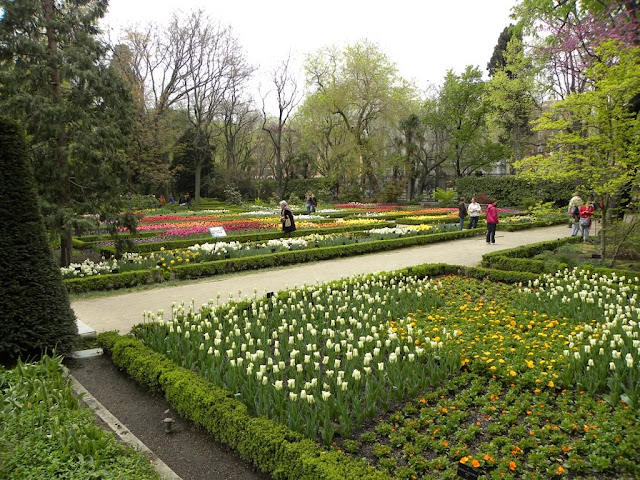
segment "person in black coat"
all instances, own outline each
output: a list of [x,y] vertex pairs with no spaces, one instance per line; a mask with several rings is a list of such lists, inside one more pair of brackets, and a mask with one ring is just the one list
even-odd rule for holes
[[281,213],[281,217],[282,229],[286,236],[290,237],[292,232],[296,230],[295,222],[292,210],[288,205],[285,200],[280,201]]
[[465,202],[465,198],[461,196],[460,201],[458,206],[459,210],[459,216],[460,222],[459,226],[460,230],[463,230],[464,226],[464,220],[468,213],[467,208]]

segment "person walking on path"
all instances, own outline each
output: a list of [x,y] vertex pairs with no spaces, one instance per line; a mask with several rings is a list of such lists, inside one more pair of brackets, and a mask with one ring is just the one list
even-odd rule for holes
[[280,201],[282,230],[288,238],[290,237],[292,232],[296,230],[296,228],[293,213],[291,209],[285,200]]
[[307,211],[307,215],[310,215],[312,206],[311,204],[311,200],[312,194],[310,193],[308,193],[306,197],[306,201],[305,206]]
[[464,220],[467,215],[467,208],[465,204],[465,198],[460,196],[460,200],[458,208],[459,208],[459,214],[460,222],[459,227],[460,225],[460,230],[463,230],[464,226]]
[[476,200],[475,197],[472,197],[471,202],[468,206],[467,209],[470,217],[469,222],[469,229],[473,229],[477,228],[479,218],[482,207]]
[[579,226],[582,231],[582,237],[583,241],[587,241],[589,237],[591,224],[592,224],[592,216],[595,209],[593,205],[586,201],[584,201],[582,205],[579,209]]
[[568,213],[570,217],[569,223],[569,227],[573,227],[572,236],[576,236],[579,231],[579,224],[578,226],[579,218],[579,208],[583,202],[580,196],[577,193],[570,199],[568,209]]
[[309,199],[311,209],[311,213],[316,213],[316,210],[318,203],[317,199],[313,193],[311,193]]
[[496,228],[499,221],[496,207],[497,201],[493,200],[488,206],[486,212],[487,232],[486,239],[486,243],[494,245],[496,244],[495,238]]

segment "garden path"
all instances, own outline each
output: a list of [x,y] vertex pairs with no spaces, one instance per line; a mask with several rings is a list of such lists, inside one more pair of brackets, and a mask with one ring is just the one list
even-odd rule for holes
[[498,231],[496,237],[497,245],[487,245],[484,236],[462,239],[384,252],[256,271],[248,271],[186,282],[173,286],[160,286],[153,289],[72,301],[72,306],[78,319],[83,334],[116,330],[123,334],[129,332],[132,326],[143,321],[143,312],[164,310],[166,319],[170,318],[172,302],[188,304],[193,299],[196,309],[210,299],[216,299],[219,293],[219,303],[227,301],[232,294],[236,300],[240,290],[242,298],[256,294],[260,297],[265,293],[310,284],[320,283],[358,274],[366,274],[399,269],[427,263],[443,263],[467,266],[476,266],[480,264],[483,254],[492,251],[513,248],[521,245],[553,240],[566,236],[570,233],[565,224],[515,232]]

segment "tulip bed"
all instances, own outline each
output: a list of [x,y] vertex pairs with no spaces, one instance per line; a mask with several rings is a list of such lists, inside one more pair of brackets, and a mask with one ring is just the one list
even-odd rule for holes
[[398,274],[359,277],[320,286],[306,287],[277,296],[223,306],[211,301],[202,307],[176,305],[165,321],[163,312],[146,314],[148,322],[135,329],[147,345],[214,383],[227,389],[255,415],[264,415],[327,445],[336,452],[365,458],[379,470],[397,478],[454,478],[460,462],[488,478],[633,478],[640,474],[640,377],[639,284],[638,278],[602,276],[578,270],[567,270],[520,287],[453,276],[428,279]]
[[159,251],[144,255],[136,253],[125,253],[119,261],[114,259],[96,263],[88,260],[80,264],[75,263],[60,269],[64,279],[81,278],[112,273],[157,269],[170,272],[174,266],[213,261],[223,259],[256,256],[288,251],[368,242],[452,231],[457,229],[452,225],[417,225],[415,226],[383,227],[341,234],[323,234],[317,233],[291,238],[278,238],[260,242],[218,241],[209,241],[195,244],[186,248],[170,250],[161,247]]

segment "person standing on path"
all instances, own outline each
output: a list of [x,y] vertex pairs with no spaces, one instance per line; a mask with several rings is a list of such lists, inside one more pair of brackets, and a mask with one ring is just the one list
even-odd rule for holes
[[486,212],[487,232],[486,239],[486,243],[494,245],[496,244],[495,239],[496,228],[499,221],[496,207],[497,201],[493,200],[488,206]]
[[580,196],[576,192],[570,200],[568,208],[568,213],[570,217],[569,223],[569,227],[573,227],[572,236],[576,236],[579,230],[579,224],[578,226],[579,218],[579,208],[583,202]]
[[296,228],[293,214],[291,209],[285,200],[280,201],[282,230],[287,237],[291,237],[291,233],[296,230]]
[[463,230],[464,226],[464,220],[467,215],[467,208],[465,204],[465,198],[460,196],[460,200],[458,208],[459,208],[459,214],[460,222],[459,227],[460,225],[460,230]]
[[582,237],[583,241],[587,241],[589,237],[591,224],[592,224],[592,216],[594,212],[595,207],[587,201],[584,201],[582,205],[579,209],[579,226],[582,231]]
[[313,193],[311,193],[309,199],[310,204],[311,208],[311,213],[316,213],[316,210],[318,203],[317,199]]
[[472,197],[471,202],[468,207],[467,210],[469,214],[470,218],[469,223],[469,229],[473,229],[477,228],[479,218],[482,207],[476,200],[475,197]]

